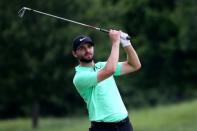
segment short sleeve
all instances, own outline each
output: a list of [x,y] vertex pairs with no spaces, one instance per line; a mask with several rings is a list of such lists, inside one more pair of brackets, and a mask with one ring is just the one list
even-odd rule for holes
[[114,75],[115,76],[120,76],[121,72],[122,64],[122,62],[119,62],[117,65]]
[[74,84],[76,88],[80,90],[83,89],[84,89],[95,86],[97,83],[97,72],[80,72],[82,73],[77,73],[74,78],[73,81]]

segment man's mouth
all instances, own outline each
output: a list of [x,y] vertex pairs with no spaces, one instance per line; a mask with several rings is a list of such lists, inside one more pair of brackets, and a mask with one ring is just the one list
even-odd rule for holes
[[90,53],[85,54],[86,57],[89,57],[93,55]]

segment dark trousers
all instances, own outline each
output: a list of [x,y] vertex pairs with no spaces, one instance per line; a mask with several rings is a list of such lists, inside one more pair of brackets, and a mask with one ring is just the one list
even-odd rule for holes
[[128,117],[123,120],[119,122],[114,123],[98,122],[91,122],[91,128],[90,126],[89,131],[133,131],[133,128],[130,122]]

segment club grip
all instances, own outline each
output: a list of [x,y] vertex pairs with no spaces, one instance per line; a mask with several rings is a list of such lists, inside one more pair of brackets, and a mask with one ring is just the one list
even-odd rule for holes
[[131,37],[129,36],[126,37],[127,40],[131,40]]
[[[101,31],[107,33],[109,33],[109,30],[104,29],[100,28],[98,29]],[[126,37],[127,40],[131,40],[131,37],[129,36]]]

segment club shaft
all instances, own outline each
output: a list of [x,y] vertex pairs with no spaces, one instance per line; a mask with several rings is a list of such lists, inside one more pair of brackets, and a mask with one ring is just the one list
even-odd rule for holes
[[[19,12],[19,16],[22,17],[23,17],[23,16],[25,12],[25,10],[33,11],[34,12],[45,15],[55,18],[63,20],[69,22],[79,25],[95,29],[106,33],[109,33],[109,30],[104,29],[97,27],[86,24],[72,20],[61,17],[51,14],[40,11],[33,9],[25,7],[23,7]],[[130,37],[128,36],[125,38],[128,40],[130,40]]]
[[40,14],[41,14],[45,15],[59,19],[69,22],[77,24],[83,26],[96,29],[97,30],[108,33],[110,32],[108,30],[96,27],[86,24],[72,20],[61,17],[54,15],[50,14],[40,11],[32,9],[29,10]]

